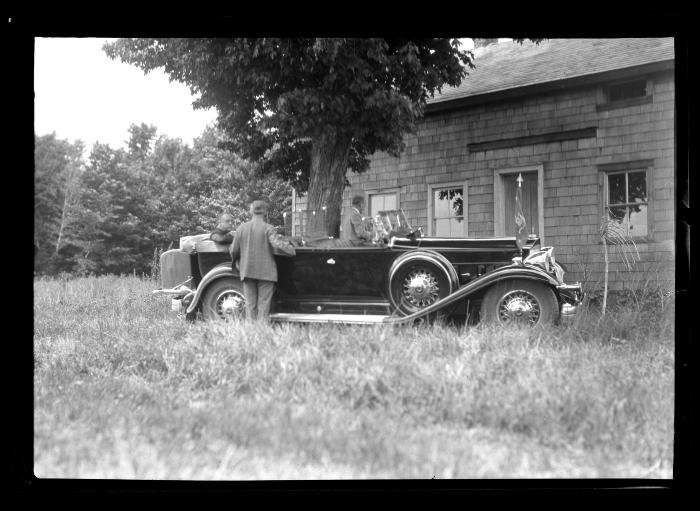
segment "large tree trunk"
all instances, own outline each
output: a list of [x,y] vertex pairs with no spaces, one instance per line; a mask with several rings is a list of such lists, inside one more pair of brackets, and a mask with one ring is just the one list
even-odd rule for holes
[[311,166],[307,202],[307,209],[306,230],[307,234],[319,235],[338,236],[341,219],[342,199],[351,143],[351,137],[341,137],[325,134],[319,136],[312,140]]

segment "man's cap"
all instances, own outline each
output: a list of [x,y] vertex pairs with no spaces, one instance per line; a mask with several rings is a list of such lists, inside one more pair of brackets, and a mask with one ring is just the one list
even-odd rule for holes
[[251,207],[251,212],[256,215],[266,214],[267,210],[267,205],[264,201],[258,200],[256,200],[252,202]]

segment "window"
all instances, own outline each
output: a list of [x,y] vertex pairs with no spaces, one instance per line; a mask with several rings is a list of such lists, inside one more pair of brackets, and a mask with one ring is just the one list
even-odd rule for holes
[[545,243],[544,227],[544,168],[543,164],[510,168],[494,169],[494,236],[514,236],[516,228],[514,218],[515,197],[517,188],[517,179],[519,175],[523,177],[522,188],[522,202],[523,212],[526,218],[528,233],[533,233],[539,236],[542,247]]
[[608,89],[608,101],[612,102],[647,96],[647,81],[644,79],[638,80],[610,85]]
[[649,204],[647,190],[647,169],[635,169],[616,172],[608,172],[605,177],[606,183],[605,205],[609,218],[617,220],[625,229],[627,236],[646,236],[648,232],[648,208]]
[[378,193],[370,192],[369,194],[367,214],[370,216],[374,216],[380,211],[399,209],[398,191],[391,191],[389,192],[376,192]]
[[466,208],[466,185],[463,183],[459,184],[448,184],[431,186],[429,196],[430,204],[429,208],[430,220],[430,234],[434,236],[447,237],[465,237],[467,233],[466,220],[465,216]]
[[597,108],[598,111],[645,104],[653,102],[652,90],[654,81],[644,78],[613,83],[603,88],[601,94]]

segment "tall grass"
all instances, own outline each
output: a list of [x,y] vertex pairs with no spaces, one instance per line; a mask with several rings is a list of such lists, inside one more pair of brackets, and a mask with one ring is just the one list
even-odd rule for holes
[[440,325],[411,327],[224,323],[187,323],[171,314],[166,300],[149,295],[155,283],[130,276],[35,281],[35,470],[38,477],[169,479],[475,478],[507,477],[670,477],[673,458],[674,360],[672,306],[652,317],[631,309],[610,309],[605,316],[586,308],[574,324],[543,332]]

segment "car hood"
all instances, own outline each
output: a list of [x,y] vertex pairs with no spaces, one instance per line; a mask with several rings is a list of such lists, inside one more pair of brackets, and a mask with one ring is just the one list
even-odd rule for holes
[[[443,249],[452,249],[482,251],[486,250],[491,251],[513,252],[515,256],[520,254],[515,237],[481,238],[454,238],[432,237],[394,237],[392,240],[392,246],[403,246],[415,248],[420,248],[436,250]],[[539,243],[539,239],[533,238],[529,240],[523,249],[529,250]]]

